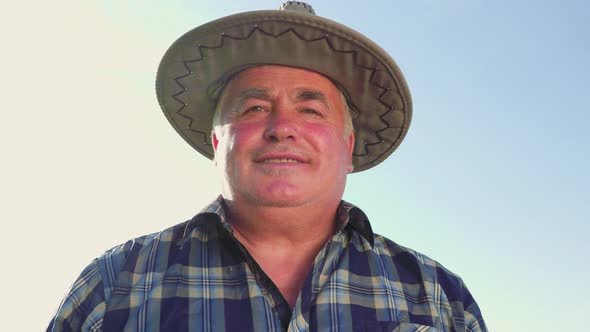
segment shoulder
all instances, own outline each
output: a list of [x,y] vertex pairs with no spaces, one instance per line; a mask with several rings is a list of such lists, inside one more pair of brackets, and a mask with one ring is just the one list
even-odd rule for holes
[[84,330],[93,331],[100,330],[107,305],[121,273],[126,269],[130,269],[134,272],[147,269],[159,264],[153,264],[155,259],[162,260],[159,255],[182,240],[182,235],[191,221],[187,221],[162,231],[133,239],[109,249],[90,263],[82,272],[72,286],[49,325],[47,331]]
[[101,269],[112,269],[118,267],[125,262],[139,260],[143,257],[154,256],[158,256],[163,259],[162,254],[177,251],[183,248],[186,243],[192,239],[199,241],[206,241],[206,234],[217,234],[217,229],[220,225],[220,221],[224,214],[222,210],[222,201],[219,199],[207,206],[200,212],[191,219],[168,228],[161,231],[138,237],[116,246],[107,251],[98,258],[98,262]]
[[201,212],[191,219],[161,231],[135,238],[112,248],[97,258],[97,264],[102,277],[107,299],[109,298],[111,290],[117,287],[128,288],[138,282],[143,282],[142,278],[148,279],[152,282],[157,282],[155,275],[160,275],[174,265],[191,265],[191,253],[205,247],[219,238],[220,231],[223,227],[219,221],[219,217],[216,213],[206,212]]
[[104,312],[105,305],[102,278],[101,278],[96,258],[85,268],[71,287],[66,296],[62,301],[55,315],[48,326],[47,331],[87,330],[92,331],[99,330],[102,322],[102,316]]
[[385,237],[375,234],[374,250],[380,257],[385,267],[385,271],[389,271],[390,280],[398,281],[405,285],[419,285],[429,299],[434,302],[441,312],[447,312],[452,319],[459,319],[454,323],[458,326],[463,325],[468,330],[478,331],[486,329],[479,307],[461,277],[430,257],[414,250],[400,245]]
[[451,271],[435,260],[413,249],[400,245],[393,241],[381,235],[375,234],[375,240],[374,249],[379,254],[383,261],[391,265],[391,268],[395,270],[397,275],[401,282],[411,284],[424,283],[435,284],[441,288],[451,301],[455,300],[461,297],[461,292],[464,286],[463,281],[459,276]]
[[161,261],[170,259],[170,253],[175,251],[182,247],[183,243],[190,234],[189,227],[193,226],[195,218],[189,220],[158,232],[153,233],[138,237],[116,246],[106,251],[96,259],[97,264],[105,283],[105,288],[111,287],[113,281],[117,278],[117,274],[124,270],[135,272],[142,269],[139,265],[153,265],[155,259]]
[[124,260],[136,253],[140,251],[148,250],[151,248],[162,246],[168,246],[178,244],[182,241],[182,237],[187,225],[191,221],[189,220],[161,231],[145,235],[131,239],[124,243],[117,245],[106,251],[98,258],[99,261],[108,260]]

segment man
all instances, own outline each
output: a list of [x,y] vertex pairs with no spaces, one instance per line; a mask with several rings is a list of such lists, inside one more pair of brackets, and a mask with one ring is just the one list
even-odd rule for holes
[[157,90],[161,107],[177,131],[202,154],[213,158],[223,183],[221,197],[187,222],[114,248],[91,263],[73,286],[47,330],[54,331],[431,331],[486,331],[479,308],[460,278],[433,260],[373,233],[367,217],[359,208],[341,200],[348,173],[372,168],[392,153],[406,134],[411,114],[410,94],[398,68],[387,54],[363,36],[339,24],[314,15],[311,7],[300,2],[287,2],[280,11],[249,12],[224,18],[199,27],[180,38],[166,53],[158,71]]

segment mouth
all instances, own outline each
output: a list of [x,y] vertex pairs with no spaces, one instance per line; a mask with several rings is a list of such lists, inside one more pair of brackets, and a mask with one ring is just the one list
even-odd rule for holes
[[286,158],[273,158],[269,159],[266,159],[261,161],[261,163],[300,163],[300,161],[294,159]]
[[307,163],[305,159],[297,155],[289,154],[267,154],[259,157],[255,159],[255,162],[265,164],[284,164],[289,165],[302,164]]

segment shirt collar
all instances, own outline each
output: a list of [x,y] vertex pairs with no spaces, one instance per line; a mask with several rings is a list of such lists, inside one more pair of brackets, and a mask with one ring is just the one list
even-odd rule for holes
[[[348,202],[341,200],[337,212],[338,231],[348,228],[356,232],[366,239],[370,244],[372,248],[374,244],[374,234],[367,216],[361,209]],[[228,221],[226,215],[226,206],[223,198],[221,195],[202,210],[186,224],[183,238],[186,239],[195,227],[201,222],[205,222],[213,217],[216,221],[217,219],[229,233],[233,233],[231,225]]]
[[341,202],[338,208],[337,217],[340,225],[339,229],[343,229],[346,227],[348,227],[359,234],[363,237],[370,243],[372,248],[374,244],[374,234],[368,218],[364,212],[359,208],[352,204],[341,199]]

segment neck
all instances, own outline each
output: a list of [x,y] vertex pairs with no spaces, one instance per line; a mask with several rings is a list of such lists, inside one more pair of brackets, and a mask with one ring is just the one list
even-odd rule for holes
[[309,204],[293,207],[262,206],[241,200],[225,199],[229,220],[238,239],[248,246],[262,247],[279,245],[285,248],[299,249],[311,246],[315,247],[319,245],[320,249],[336,231],[336,213],[340,200],[335,200],[327,204]]
[[236,238],[241,242],[279,289],[289,304],[293,308],[306,276],[309,272],[317,255],[326,242],[330,239],[337,229],[336,216],[339,200],[319,206],[308,204],[297,207],[269,207],[249,204],[236,200],[226,199],[227,213]]

